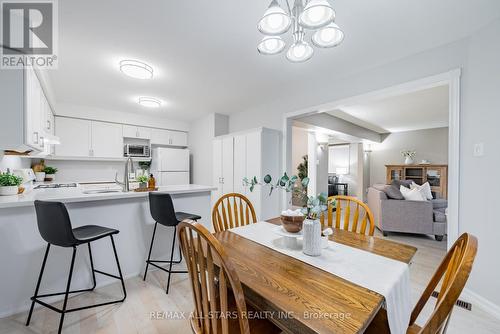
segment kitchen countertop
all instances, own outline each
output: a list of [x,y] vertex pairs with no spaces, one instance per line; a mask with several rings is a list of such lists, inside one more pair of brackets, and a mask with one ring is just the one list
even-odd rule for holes
[[[81,202],[137,198],[148,197],[148,192],[124,192],[86,193],[84,191],[102,190],[102,187],[93,188],[88,186],[79,185],[74,188],[38,189],[34,189],[23,194],[12,196],[0,196],[0,209],[7,208],[33,206],[35,200],[41,200],[58,201],[66,203]],[[191,184],[187,185],[180,185],[159,187],[158,192],[167,192],[171,194],[184,194],[204,192],[209,192],[216,189],[215,187],[202,185]]]

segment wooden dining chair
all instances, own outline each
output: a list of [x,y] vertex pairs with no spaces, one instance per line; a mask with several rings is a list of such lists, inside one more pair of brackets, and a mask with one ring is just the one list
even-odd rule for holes
[[[464,232],[451,248],[437,269],[413,310],[411,316],[407,334],[444,334],[448,326],[453,308],[459,297],[469,277],[477,251],[478,243],[476,237]],[[441,281],[441,284],[434,309],[432,313],[425,323],[423,328],[414,323],[438,286]],[[387,314],[383,309],[378,314],[368,329],[365,333],[369,334],[390,333],[387,323]]]
[[179,224],[179,235],[182,249],[187,265],[193,292],[195,309],[190,318],[191,326],[194,333],[201,334],[232,334],[240,333],[244,334],[257,333],[270,334],[278,333],[282,331],[266,319],[255,319],[248,316],[250,311],[256,311],[250,307],[247,308],[242,287],[236,271],[223,247],[215,237],[202,225],[193,221],[185,220]]
[[[358,199],[351,196],[338,195],[328,197],[327,221],[325,225],[325,215],[321,215],[321,222],[324,227],[332,227],[365,235],[368,232],[369,237],[374,235],[375,223],[373,214],[367,205]],[[335,203],[335,227],[334,224],[333,210],[334,206],[330,203]]]
[[216,232],[222,231],[236,227],[242,226],[257,222],[255,211],[253,206],[249,199],[243,195],[238,193],[230,193],[222,196],[215,204],[212,210],[212,220],[213,226]]

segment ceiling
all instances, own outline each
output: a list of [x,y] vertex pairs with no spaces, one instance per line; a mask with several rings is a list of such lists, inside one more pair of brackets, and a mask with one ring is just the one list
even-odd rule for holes
[[[59,2],[59,68],[49,73],[57,103],[69,103],[128,112],[160,115],[169,118],[189,121],[210,112],[233,113],[275,101],[311,88],[311,81],[318,85],[329,82],[333,76],[344,75],[376,66],[465,37],[500,16],[500,1],[496,0],[369,0],[338,0],[334,2],[338,23],[347,35],[342,45],[334,49],[316,50],[310,62],[294,64],[287,61],[283,54],[276,56],[260,56],[255,48],[261,37],[256,28],[256,23],[268,5],[269,0],[166,1],[162,0],[133,1],[129,0],[67,0]],[[153,66],[156,74],[154,80],[144,81],[128,78],[118,71],[118,61],[124,58],[140,59]],[[150,111],[139,106],[135,101],[139,95],[155,96],[166,102],[161,110]]]
[[363,104],[342,107],[341,109],[328,112],[327,113],[368,129],[372,130],[379,133],[387,133],[444,127],[448,127],[449,109],[448,85],[445,85],[400,95],[368,102]]

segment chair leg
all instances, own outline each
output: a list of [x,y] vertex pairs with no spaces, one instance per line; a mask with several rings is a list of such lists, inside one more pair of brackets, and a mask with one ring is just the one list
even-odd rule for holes
[[70,289],[70,288],[72,277],[74,266],[75,259],[76,255],[76,246],[73,246],[73,253],[71,262],[69,275],[64,299],[63,304],[59,326],[58,333],[61,333],[63,325],[65,313],[66,313],[67,302]]
[[170,285],[172,271],[173,259],[174,252],[175,248],[176,234],[176,226],[174,226],[173,240],[172,243],[171,255],[170,259],[168,275],[167,284],[166,294],[168,294]]
[[155,224],[151,241],[150,246],[147,262],[146,260],[146,266],[144,274],[143,281],[147,280],[146,279],[148,268],[150,260],[152,250],[155,236],[156,231],[157,227],[157,222],[155,222]]
[[111,240],[114,253],[117,266],[121,283],[122,285],[123,293],[124,295],[122,300],[120,301],[124,301],[126,299],[127,295],[124,281],[117,253],[114,241],[113,235],[110,235]]
[[88,243],[88,248],[90,261],[92,274],[93,281],[93,285],[91,289],[89,290],[94,290],[96,286],[96,279],[94,266],[93,262],[93,258],[91,248],[91,243]]
[[29,313],[26,324],[26,326],[29,326],[33,311],[35,302],[36,297],[37,298],[41,281],[45,267],[50,247],[50,243],[48,243],[46,249],[45,253],[40,272],[36,286]]

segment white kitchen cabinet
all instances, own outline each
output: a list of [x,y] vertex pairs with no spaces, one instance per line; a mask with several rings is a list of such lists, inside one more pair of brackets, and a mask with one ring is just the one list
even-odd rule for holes
[[179,131],[174,131],[159,129],[152,129],[151,138],[151,144],[154,145],[172,146],[187,147],[188,143],[187,133]]
[[170,145],[174,146],[178,146],[187,147],[188,145],[188,141],[187,134],[186,132],[174,131],[169,131],[170,133]]
[[252,192],[249,187],[243,184],[243,180],[246,176],[249,180],[255,176],[261,182],[266,174],[272,175],[274,183],[282,173],[280,168],[281,154],[280,155],[281,136],[279,131],[263,128],[259,128],[240,133],[227,135],[215,138],[213,144],[213,185],[218,188],[212,195],[213,203],[224,194],[235,192],[243,194],[252,202],[258,219],[263,220],[277,216],[281,213],[280,204],[280,191],[276,190],[269,197],[269,187],[255,186]]
[[46,138],[53,133],[45,127],[47,116],[45,113],[51,110],[39,80],[37,74],[33,68],[26,68],[24,69],[15,69],[3,71],[0,77],[0,100],[2,104],[2,112],[3,122],[0,123],[0,149],[8,149],[22,151],[32,151],[36,154],[43,152],[50,148],[46,143]]
[[62,117],[56,117],[56,134],[60,139],[61,145],[56,145],[55,152],[56,156],[69,157],[87,157],[91,156],[91,121],[86,120]]
[[107,158],[119,158],[123,157],[123,140],[122,125],[120,124],[102,122],[62,117],[56,117],[56,135],[60,138],[61,144],[56,146],[55,152],[56,156],[65,157],[84,157]]
[[92,157],[101,158],[119,158],[123,157],[123,132],[122,125],[120,124],[91,121],[91,149],[90,153]]
[[143,139],[150,140],[152,135],[152,129],[150,128],[137,126],[129,125],[123,125],[123,137],[126,138],[130,138]]

